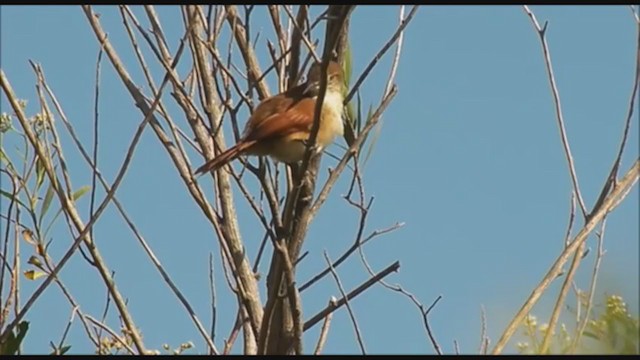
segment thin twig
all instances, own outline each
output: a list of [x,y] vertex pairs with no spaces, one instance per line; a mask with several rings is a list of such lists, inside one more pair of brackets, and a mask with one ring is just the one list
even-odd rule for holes
[[227,340],[224,340],[224,346],[222,354],[224,355],[228,355],[229,354],[231,350],[244,321],[240,311],[240,308],[236,317],[236,321]]
[[622,158],[627,142],[635,108],[636,108],[635,103],[640,85],[640,19],[638,19],[638,15],[634,12],[636,19],[636,37],[637,35],[636,56],[635,62],[636,64],[635,75],[628,108],[623,131],[619,148],[611,170],[599,197],[594,206],[594,209],[598,207],[604,198],[615,184]]
[[[98,166],[99,131],[99,116],[100,94],[100,81],[102,57],[104,52],[101,45],[96,62],[95,83],[94,106],[93,142],[93,155],[92,159],[96,169]],[[94,170],[92,174],[91,187],[90,202],[89,217],[93,217],[95,208],[96,186],[96,174]],[[93,238],[93,229],[89,233]]]
[[[418,9],[418,5],[414,5],[405,18],[397,28],[392,36],[377,53],[356,81],[344,100],[345,105],[349,102],[356,93],[368,75],[373,69],[377,63],[391,47],[402,35],[405,28],[411,21]],[[389,93],[390,89],[385,89],[383,97]]]
[[[53,347],[56,352],[62,348],[63,346],[69,330],[75,318],[75,315],[79,307],[75,306],[73,306],[71,314],[69,320],[66,325],[61,338],[59,342],[57,347]],[[59,354],[55,353],[57,354],[55,355],[61,355]]]
[[311,208],[311,215],[315,214],[326,200],[331,190],[335,184],[339,176],[347,165],[350,159],[357,151],[366,138],[366,134],[376,125],[386,108],[394,97],[397,92],[397,87],[394,86],[387,96],[383,99],[378,107],[360,133],[358,137],[346,152],[340,161],[333,170],[320,191],[314,203]]
[[576,202],[575,199],[575,192],[572,191],[571,195],[570,206],[569,222],[567,228],[567,229],[564,240],[564,246],[568,246],[571,237],[571,233],[573,228],[575,217]]
[[306,331],[321,321],[327,316],[345,304],[347,300],[351,300],[376,283],[391,273],[397,271],[400,266],[399,260],[388,266],[388,267],[377,273],[359,286],[334,303],[331,303],[326,307],[304,323],[303,330]]
[[[213,343],[215,342],[216,328],[217,315],[216,300],[217,300],[215,283],[214,270],[213,255],[211,252],[209,255],[209,279],[211,299],[211,324],[210,337]],[[210,348],[210,355],[214,355],[212,350]]]
[[561,137],[562,144],[567,161],[574,192],[576,193],[578,203],[584,217],[587,218],[588,214],[584,201],[582,197],[575,168],[574,162],[566,132],[563,116],[559,92],[557,87],[551,59],[546,37],[546,33],[548,22],[545,22],[544,27],[541,27],[534,13],[530,10],[528,6],[524,5],[524,10],[530,18],[539,36],[543,51],[547,73],[553,96],[556,113],[556,117]]
[[111,329],[106,325],[94,318],[89,315],[85,315],[88,320],[101,329],[106,331],[108,333],[122,345],[124,349],[126,349],[130,354],[134,355],[136,354],[134,350],[128,345],[126,341],[119,336],[116,332]]
[[[384,229],[374,231],[369,235],[363,239],[359,239],[357,236],[353,244],[337,259],[332,263],[332,267],[336,268],[346,260],[353,253],[360,247],[364,245],[371,240],[379,236],[393,231],[405,225],[403,223],[397,223]],[[302,292],[331,272],[328,266],[320,272],[304,283],[299,287],[299,291]]]
[[489,340],[488,336],[487,335],[487,326],[486,311],[484,307],[485,306],[481,306],[481,342],[479,352],[479,354],[484,355],[486,355],[488,350]]
[[[441,299],[442,295],[438,296],[431,305],[427,308],[417,299],[415,295],[402,288],[399,284],[391,285],[382,280],[378,282],[386,288],[399,293],[408,298],[416,307],[420,313],[425,331],[431,343],[438,355],[442,355],[442,350],[433,333],[428,318],[430,312]],[[362,262],[369,273],[372,275],[373,271],[367,261],[362,248],[360,248],[359,252]]]
[[556,300],[548,325],[547,329],[544,335],[543,340],[539,348],[539,352],[542,354],[547,354],[552,340],[552,336],[555,331],[555,327],[558,321],[568,293],[575,275],[582,259],[586,242],[582,242],[582,243],[574,254],[574,257],[569,269],[565,276],[560,292]]
[[[300,35],[301,40],[302,40],[315,61],[320,62],[321,60],[315,51],[314,46],[304,33],[300,23],[299,25],[291,11],[288,7],[284,6],[283,8],[291,20],[293,25]],[[304,4],[300,6],[305,6]]]
[[[333,318],[333,313],[329,313],[324,319],[320,334],[314,351],[314,355],[320,355],[326,341],[331,322],[332,316]],[[335,305],[337,300],[332,296],[329,301],[329,305]]]
[[[567,353],[573,354],[577,348],[588,323],[590,319],[590,315],[593,304],[593,301],[595,294],[596,285],[602,259],[605,254],[603,243],[604,243],[604,235],[606,223],[606,217],[602,219],[600,230],[597,234],[597,252],[593,268],[587,300],[585,306],[584,315],[578,324],[576,333],[570,349]],[[578,302],[581,306],[582,299],[578,296]]]
[[331,273],[335,280],[339,290],[343,298],[345,298],[345,304],[347,308],[356,336],[359,345],[362,353],[362,355],[366,355],[366,351],[365,347],[360,331],[359,327],[352,309],[346,296],[344,289],[338,276],[331,264],[331,262],[326,250],[324,252],[324,257],[330,269]]

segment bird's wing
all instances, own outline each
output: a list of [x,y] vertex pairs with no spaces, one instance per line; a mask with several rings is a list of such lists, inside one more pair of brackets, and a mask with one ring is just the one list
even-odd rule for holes
[[[265,114],[261,108],[262,104],[256,110],[249,121],[249,126],[245,134],[247,140],[260,140],[264,139],[282,137],[301,132],[308,133],[312,127],[313,121],[313,115],[315,108],[315,101],[311,98],[306,97],[296,101],[292,100],[288,101],[282,101],[279,107],[271,107],[271,114]],[[259,123],[256,119],[262,119]],[[264,108],[270,108],[265,106]],[[271,99],[265,100],[270,101]]]

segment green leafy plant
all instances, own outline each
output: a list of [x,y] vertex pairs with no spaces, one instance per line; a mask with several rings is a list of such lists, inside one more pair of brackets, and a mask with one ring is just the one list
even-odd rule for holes
[[[576,332],[570,332],[565,324],[560,324],[560,331],[553,334],[552,342],[547,353],[562,354],[611,354],[623,355],[640,354],[640,321],[637,315],[631,315],[622,297],[617,295],[609,295],[605,297],[604,305],[595,306],[593,317],[587,321],[587,325],[581,336]],[[538,324],[536,316],[528,315],[522,325],[522,333],[524,340],[517,343],[516,347],[521,354],[540,354],[542,340],[549,329],[546,323]],[[576,349],[573,344],[578,336]]]
[[10,332],[5,342],[0,343],[0,355],[14,355],[18,353],[21,344],[28,330],[29,326],[29,322],[25,321],[21,321],[17,327],[14,335],[14,331]]

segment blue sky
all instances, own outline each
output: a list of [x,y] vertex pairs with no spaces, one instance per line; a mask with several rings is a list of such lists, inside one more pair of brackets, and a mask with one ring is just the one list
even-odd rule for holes
[[[377,271],[400,259],[401,271],[386,278],[391,283],[399,283],[427,305],[442,294],[443,298],[430,315],[431,325],[444,352],[451,353],[455,339],[464,353],[478,351],[481,306],[485,306],[492,344],[561,251],[568,220],[571,185],[560,140],[538,35],[519,6],[422,6],[406,32],[397,80],[399,94],[384,114],[381,134],[364,172],[366,194],[375,198],[366,233],[404,221],[403,228],[372,241],[364,247],[370,263]],[[617,151],[630,97],[635,66],[636,26],[627,6],[576,7],[564,6],[533,6],[539,21],[550,21],[547,34],[577,172],[585,202],[590,209],[596,199]],[[234,300],[227,295],[214,233],[190,197],[154,133],[146,131],[117,196],[204,323],[209,327],[208,253],[215,253],[219,314],[216,343],[227,337],[236,311]],[[38,111],[33,75],[27,59],[41,63],[50,84],[86,147],[92,139],[94,76],[98,44],[80,7],[1,6],[1,66],[18,96],[29,100],[27,113]],[[205,351],[205,344],[116,211],[111,205],[95,228],[96,241],[116,279],[149,349],[194,340],[197,352]],[[433,353],[416,308],[404,297],[377,286],[352,302],[369,353]],[[638,303],[638,186],[608,219],[598,293],[620,293],[637,315]],[[103,62],[99,167],[107,179],[112,182],[141,117],[107,60]],[[303,282],[325,266],[323,250],[335,259],[353,243],[359,213],[342,199],[349,184],[344,175],[311,227],[304,249],[311,252],[298,269],[298,280]],[[360,74],[397,25],[398,6],[359,6],[353,14],[351,26],[354,74]],[[57,343],[72,310],[58,288],[51,285],[28,316],[32,326],[23,346],[26,353],[47,353],[49,340]],[[99,317],[104,307],[105,291],[98,274],[77,254],[60,274],[86,313]],[[135,80],[143,83],[116,7],[97,7],[101,21]],[[346,308],[335,314],[325,353],[359,353]],[[330,296],[340,296],[334,281],[329,277],[303,293],[305,319],[325,306]],[[251,260],[263,235],[247,204],[236,193],[242,234]],[[379,103],[391,62],[388,54],[361,88],[365,105]],[[65,132],[61,130],[74,187],[90,185],[90,172]],[[345,288],[351,289],[369,277],[357,255],[337,269]],[[174,51],[183,30],[177,7],[157,7]],[[266,39],[273,39],[270,22],[262,9],[255,10],[253,31],[263,30],[259,43],[263,70],[267,66]],[[638,156],[638,116],[636,111],[621,171],[626,171]],[[67,340],[75,354],[92,351],[77,319]],[[547,320],[561,282],[557,280],[533,311],[543,322]],[[52,257],[59,258],[71,242],[62,221],[53,231]],[[587,245],[592,249],[577,277],[577,285],[586,290],[595,254],[595,237]],[[319,326],[305,334],[305,349],[311,352],[319,332]],[[23,280],[22,294],[26,298],[38,284]],[[190,151],[191,166],[201,165],[202,157]],[[335,160],[325,156],[322,167],[335,166]],[[86,218],[88,197],[78,203]],[[109,325],[118,329],[117,317],[110,316]],[[11,112],[3,95],[2,111]],[[329,151],[341,155],[341,148],[333,145]],[[170,106],[175,118],[179,118],[176,106]]]

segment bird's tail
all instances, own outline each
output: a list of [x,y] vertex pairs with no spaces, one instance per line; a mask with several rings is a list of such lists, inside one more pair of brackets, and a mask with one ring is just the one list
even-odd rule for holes
[[203,173],[216,170],[243,154],[248,148],[254,145],[255,141],[247,141],[245,142],[240,142],[224,151],[214,158],[208,161],[201,166],[195,171],[195,175],[203,174]]

